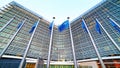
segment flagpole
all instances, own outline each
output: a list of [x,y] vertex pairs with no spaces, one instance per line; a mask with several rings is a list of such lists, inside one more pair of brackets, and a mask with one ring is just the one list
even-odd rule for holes
[[11,22],[15,19],[15,16],[12,16],[14,17],[10,19],[0,30],[1,33]]
[[96,53],[101,64],[102,68],[106,68],[100,55],[95,43],[91,34],[83,18],[82,20],[84,23],[89,35],[92,43],[94,47]]
[[[40,57],[39,55],[37,58],[37,61],[35,65],[35,68],[39,68],[40,65],[44,65],[44,60],[41,58]],[[43,62],[42,64],[40,60],[42,59],[42,63]]]
[[29,41],[27,45],[27,47],[25,51],[21,61],[19,67],[19,68],[23,68],[24,63],[28,52],[33,38],[36,31],[38,25],[40,21],[40,19],[39,19],[35,27],[35,29],[34,29]]
[[38,56],[37,61],[35,67],[36,68],[38,68],[39,61],[39,57]]
[[98,20],[98,19],[95,20],[99,22],[97,23],[99,23],[101,27],[107,35],[112,42],[119,51],[120,51],[120,48],[117,44],[112,38],[106,30]]
[[[69,22],[69,26],[70,36],[71,39],[69,40],[71,40],[72,50],[74,61],[74,67],[77,68],[77,64],[75,52],[73,39],[72,35],[71,26]],[[69,17],[68,18],[69,20]]]
[[111,21],[113,21],[120,29],[120,25],[113,20],[112,18],[108,17]]
[[20,28],[17,29],[17,30],[11,39],[7,44],[6,46],[0,54],[0,57],[1,59],[4,53],[8,48],[16,36],[23,26],[26,20],[27,19],[25,19],[20,27]]
[[[52,48],[53,36],[54,23],[53,22],[52,29],[52,30],[50,34],[51,34],[50,39],[49,48],[48,55],[47,64],[47,68],[51,67],[50,66],[51,53]],[[55,17],[52,18],[55,19]]]

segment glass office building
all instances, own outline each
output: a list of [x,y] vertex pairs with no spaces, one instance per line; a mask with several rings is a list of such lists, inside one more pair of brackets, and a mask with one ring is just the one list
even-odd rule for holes
[[[91,40],[89,34],[84,31],[81,26],[83,24],[81,23],[82,19],[80,18],[83,18],[86,23],[89,30],[91,34],[95,44],[96,45],[100,55],[103,59],[105,65],[109,68],[111,65],[111,67],[120,66],[120,64],[118,62],[120,61],[118,57],[120,56],[120,52],[118,48],[117,49],[116,44],[119,48],[120,46],[120,30],[119,32],[120,28],[120,0],[108,0],[104,1],[91,9],[73,21],[71,25],[72,25],[73,38],[74,42],[76,56],[77,60],[92,59],[97,57],[96,53],[95,51]],[[95,21],[96,19],[100,22],[103,27],[104,28],[100,27],[101,29],[101,34],[97,33],[95,27],[95,23],[96,25]],[[116,30],[111,24],[109,18],[110,18],[115,21],[118,25],[119,26],[119,30]],[[118,64],[114,64],[114,62],[116,63]],[[113,39],[110,39],[111,38]],[[99,65],[99,62],[98,63]]]
[[[115,68],[120,67],[120,0],[103,0],[103,1],[96,5],[92,8],[70,22],[71,27],[61,32],[58,31],[58,27],[55,25],[53,29],[52,39],[50,39],[51,37],[49,26],[50,22],[48,21],[38,14],[34,12],[15,2],[12,2],[5,6],[0,9],[0,56],[4,58],[21,59],[21,57],[24,57],[27,48],[30,43],[30,46],[28,51],[26,55],[26,68],[34,68],[36,64],[37,60],[36,60],[38,57],[44,60],[44,68],[46,67],[47,63],[49,50],[50,40],[52,40],[51,56],[50,67],[51,68],[74,68],[74,66],[75,58],[79,68],[83,67],[88,68],[101,68],[104,66],[107,68]],[[30,32],[36,22],[39,23],[33,32],[33,33]],[[73,41],[74,48],[72,47],[71,39],[72,37]],[[84,22],[85,26],[85,28],[82,27],[82,22]],[[98,26],[100,27],[96,27],[96,22],[98,22]],[[18,26],[21,24],[22,22],[22,26]],[[71,36],[70,29],[72,33],[72,35]],[[103,66],[102,64],[103,61]]]

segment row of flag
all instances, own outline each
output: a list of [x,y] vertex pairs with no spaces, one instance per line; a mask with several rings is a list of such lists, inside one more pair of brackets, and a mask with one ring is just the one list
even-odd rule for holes
[[[64,21],[59,27],[58,25],[58,30],[61,32],[69,27],[69,20]],[[52,21],[49,26],[50,32],[52,29],[52,27],[54,22]]]
[[[64,30],[69,28],[69,20],[64,21],[60,26],[58,26],[59,33],[60,32],[64,31]],[[118,31],[119,33],[120,31],[120,27],[116,24],[114,20],[110,18],[108,18],[111,25],[112,27],[113,25],[114,29]],[[98,20],[96,18],[95,20],[95,29],[99,34],[103,34],[101,32],[101,28]],[[83,19],[81,25],[83,30],[86,32],[88,32],[85,25],[85,21]],[[37,24],[37,22],[35,22],[29,31],[29,33],[32,33],[34,30]],[[50,31],[51,31],[54,23],[54,21],[52,21],[49,26]],[[22,24],[22,22],[20,22],[17,27],[18,30]]]
[[[120,27],[116,24],[114,20],[110,18],[108,18],[111,25],[112,26],[120,33]],[[95,29],[99,34],[103,34],[101,32],[101,28],[99,23],[100,23],[96,18],[95,23]],[[87,32],[88,32],[86,26],[85,27],[85,23],[86,22],[82,21],[82,28]]]
[[[29,33],[32,33],[37,25],[37,22],[35,22],[32,26],[30,30],[29,29]],[[22,25],[23,22],[20,22],[17,27],[18,30]]]

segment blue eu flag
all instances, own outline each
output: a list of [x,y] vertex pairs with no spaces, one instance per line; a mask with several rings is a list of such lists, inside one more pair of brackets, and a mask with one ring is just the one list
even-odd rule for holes
[[52,21],[49,26],[49,31],[50,29],[49,33],[51,34],[52,26],[53,28],[54,21]]
[[49,26],[49,29],[52,30],[53,22],[55,21],[52,21]]
[[61,32],[66,29],[69,28],[69,20],[64,21],[59,27],[58,25],[58,30]]
[[115,21],[110,18],[108,18],[110,22],[110,23],[120,34],[120,27],[118,27],[115,23]]
[[17,27],[18,30],[21,26],[23,24],[21,23],[23,22],[20,22]]
[[95,23],[95,28],[98,33],[101,34],[100,25],[97,20],[95,20],[96,24]]
[[86,27],[84,23],[85,23],[82,19],[82,24],[81,24],[83,29],[87,32],[88,32]]
[[30,31],[28,32],[31,33],[34,31],[34,30],[37,24],[37,23],[38,22],[34,23]]

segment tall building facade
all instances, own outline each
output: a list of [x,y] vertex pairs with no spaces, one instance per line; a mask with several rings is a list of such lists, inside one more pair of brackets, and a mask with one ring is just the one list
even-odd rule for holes
[[[82,19],[84,19],[87,26],[90,32],[97,47],[99,52],[102,57],[107,57],[111,55],[112,56],[113,54],[117,56],[118,54],[119,56],[119,51],[115,46],[113,42],[112,44],[112,40],[107,36],[109,35],[110,35],[117,45],[120,46],[120,35],[119,31],[118,31],[110,24],[110,20],[107,18],[112,18],[118,25],[118,26],[120,25],[119,20],[120,16],[119,13],[120,9],[119,4],[117,4],[115,3],[120,1],[117,0],[115,1],[106,1],[93,9],[86,13],[81,16],[76,20],[72,23],[71,22],[72,28],[74,43],[76,51],[76,56],[78,60],[90,58],[94,58],[97,57],[95,52],[90,38],[88,33],[84,31],[82,27],[81,28],[82,23]],[[100,22],[103,27],[103,29],[101,26],[101,34],[97,32],[95,27],[96,23],[96,19]],[[108,35],[107,34],[108,32]]]
[[[47,29],[48,27],[48,21],[47,21],[43,19],[42,18],[42,17],[34,13],[33,15],[33,13],[22,6],[14,2],[11,2],[10,4],[6,6],[1,9],[1,17],[0,22],[1,20],[0,28],[4,27],[7,24],[5,23],[10,23],[5,27],[6,28],[2,30],[0,34],[1,47],[0,51],[2,51],[6,46],[10,40],[14,35],[17,30],[18,25],[22,22],[25,22],[23,26],[19,32],[17,34],[12,42],[11,42],[9,47],[5,53],[6,54],[11,55],[15,55],[22,56],[29,41],[32,34],[30,33],[29,32],[31,28],[31,27],[34,23],[40,19],[41,19],[37,29],[36,30],[34,37],[31,44],[33,46],[31,46],[27,56],[36,58],[40,56],[40,54],[42,54],[41,57],[44,56],[45,59],[47,56],[48,47],[49,43],[48,44],[49,40],[49,34],[48,36],[49,29]],[[41,35],[46,35],[44,36]],[[40,35],[39,33],[40,31]],[[40,37],[37,37],[38,36]]]
[[[120,51],[120,0],[105,0],[100,3],[75,19],[70,23],[71,27],[73,41],[74,45],[75,55],[77,62],[78,65],[82,66],[82,63],[86,62],[88,66],[95,68],[96,68],[95,65],[89,65],[89,62],[95,62],[98,68],[102,68],[100,60],[101,59],[106,68],[115,67],[120,67],[119,61]],[[27,53],[26,57],[28,58],[37,59],[38,57],[42,58],[45,62],[46,65],[48,58],[49,47],[50,41],[50,35],[49,24],[50,22],[46,20],[41,16],[34,12],[30,10],[15,2],[12,2],[7,5],[1,8],[0,11],[0,49],[1,57],[5,57],[10,58],[10,56],[19,57],[23,57],[28,46],[30,43],[30,47]],[[53,33],[52,45],[51,56],[51,62],[49,63],[54,63],[51,65],[73,65],[71,66],[61,66],[65,68],[70,67],[72,68],[74,64],[73,63],[74,60],[72,48],[71,41],[70,29],[69,28],[61,32],[59,32],[57,26],[54,26]],[[35,22],[39,22],[34,32],[30,34],[31,29],[34,25]],[[85,25],[85,29],[82,26],[82,24],[83,20]],[[100,26],[96,28],[96,21],[97,21],[99,25]],[[112,21],[115,25],[111,25],[110,21]],[[23,26],[19,27],[20,23],[23,23]],[[53,64],[56,62],[62,62],[59,64],[60,63]],[[85,31],[86,27],[88,31]],[[98,31],[97,28],[101,29]],[[31,39],[32,35],[34,37]],[[8,47],[6,50],[4,48]],[[35,62],[37,61],[33,62],[31,63],[37,63]],[[100,30],[101,33],[99,33]],[[29,61],[26,62],[29,63]]]
[[[79,17],[75,19],[76,20],[71,23],[72,27],[73,36],[75,48],[75,51],[77,60],[92,59],[97,57],[97,55],[95,51],[94,47],[90,38],[90,35],[84,31],[82,27],[81,28],[82,22],[82,20],[83,18],[91,34],[95,44],[97,47],[98,51],[104,62],[104,64],[112,67],[112,66],[115,67],[114,61],[115,62],[120,66],[118,63],[119,62],[118,58],[120,55],[120,51],[116,46],[116,44],[119,48],[120,46],[120,31],[119,33],[120,27],[120,1],[118,0],[108,0],[104,1],[100,3],[96,6],[91,9]],[[96,20],[95,22],[96,18],[101,24],[100,26],[101,30],[101,34],[98,33],[95,28]],[[109,18],[110,18],[115,21],[118,25],[119,26],[119,30],[116,30],[111,24]],[[101,26],[102,24],[103,28]],[[111,38],[113,39],[110,39]],[[115,59],[117,60],[114,60]]]

